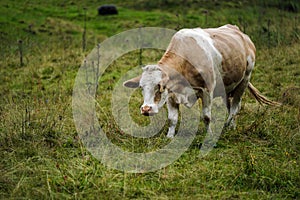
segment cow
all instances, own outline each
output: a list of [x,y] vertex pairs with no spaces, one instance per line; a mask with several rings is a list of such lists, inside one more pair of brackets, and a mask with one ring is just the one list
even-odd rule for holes
[[[279,103],[269,100],[258,91],[250,82],[251,74],[255,64],[255,57],[256,49],[249,36],[240,31],[239,27],[228,24],[217,28],[211,28],[203,29],[199,28],[189,29],[182,29],[175,33],[162,57],[157,64],[145,66],[141,75],[126,81],[122,84],[126,87],[133,88],[141,87],[144,101],[140,109],[142,115],[151,116],[158,113],[159,109],[166,103],[167,103],[169,126],[167,137],[173,138],[175,134],[175,130],[178,119],[179,105],[182,104],[189,108],[192,107],[199,98],[201,98],[203,118],[207,131],[211,132],[210,124],[211,120],[211,110],[213,98],[217,96],[216,92],[217,86],[221,81],[224,85],[224,89],[225,93],[222,97],[228,111],[228,117],[223,127],[235,127],[235,117],[239,111],[241,106],[241,98],[247,87],[259,103],[271,105],[280,105]],[[193,98],[192,91],[195,94]]]

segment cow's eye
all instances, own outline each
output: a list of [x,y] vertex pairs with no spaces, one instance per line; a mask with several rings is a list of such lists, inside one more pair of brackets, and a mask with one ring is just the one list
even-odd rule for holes
[[160,89],[159,85],[156,85],[154,88],[155,93],[156,92],[159,91],[159,87]]
[[158,83],[158,88],[160,92],[163,92],[165,88],[165,87],[159,84]]

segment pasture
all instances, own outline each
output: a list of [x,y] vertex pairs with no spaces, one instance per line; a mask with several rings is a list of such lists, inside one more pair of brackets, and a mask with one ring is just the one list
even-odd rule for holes
[[[153,1],[149,0],[129,1],[111,0],[118,7],[118,15],[97,16],[97,9],[105,1],[60,1],[56,0],[42,1],[18,1],[2,0],[0,4],[0,166],[0,199],[296,199],[300,198],[300,14],[300,4],[297,0],[283,1],[258,1],[254,0],[224,1],[189,0],[185,1],[165,0]],[[221,136],[213,150],[205,157],[199,159],[199,149],[204,136],[204,125],[200,123],[196,138],[185,153],[177,160],[165,168],[150,173],[128,173],[108,168],[90,154],[80,140],[74,124],[72,110],[72,96],[75,77],[84,59],[97,44],[120,32],[139,27],[159,27],[173,29],[196,27],[216,27],[229,23],[236,24],[251,37],[257,49],[256,64],[251,81],[262,93],[271,99],[282,103],[281,107],[260,106],[247,91],[243,97],[241,110],[236,120],[237,126],[236,130],[226,130]],[[127,71],[142,64],[153,63],[159,60],[164,51],[151,50],[133,51],[119,58],[109,66],[99,81],[97,95],[99,124],[113,143],[127,150],[137,152],[155,150],[170,142],[165,136],[167,131],[165,129],[150,139],[136,139],[122,132],[114,121],[111,108],[111,95],[115,85]],[[140,115],[138,108],[142,102],[140,91],[136,90],[130,102],[130,114],[137,123],[143,126],[149,124],[149,118]]]

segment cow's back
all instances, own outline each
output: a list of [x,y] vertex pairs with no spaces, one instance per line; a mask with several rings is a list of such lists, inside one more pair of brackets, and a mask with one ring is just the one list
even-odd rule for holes
[[255,61],[255,49],[254,45],[246,34],[242,33],[237,26],[230,25],[226,25],[218,28],[203,29],[199,28],[191,29],[183,29],[177,32],[172,38],[167,50],[161,59],[158,64],[163,68],[166,67],[174,69],[185,77],[193,87],[207,88],[209,90],[213,90],[216,78],[215,71],[217,67],[220,72],[227,92],[229,92],[235,88],[243,78],[247,68],[248,57],[250,57],[253,62]]
[[175,70],[182,75],[189,82],[192,87],[197,88],[205,88],[209,90],[213,90],[215,83],[215,76],[214,69],[218,63],[221,63],[221,54],[216,50],[210,37],[206,32],[199,28],[193,29],[183,29],[177,32],[172,38],[167,50],[161,59],[158,64],[163,68],[167,67]]
[[208,33],[213,40],[214,45],[219,52],[221,53],[222,57],[222,62],[220,71],[223,77],[223,81],[225,86],[230,90],[234,89],[234,86],[238,84],[242,79],[247,69],[249,58],[254,64],[255,60],[255,52],[256,50],[254,45],[248,36],[239,30],[237,26],[230,25],[226,25],[218,28],[202,29]]

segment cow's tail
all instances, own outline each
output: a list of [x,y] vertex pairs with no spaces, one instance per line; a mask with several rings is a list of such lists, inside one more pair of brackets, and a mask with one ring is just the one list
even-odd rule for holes
[[248,88],[250,92],[260,104],[264,104],[274,106],[279,106],[283,105],[281,103],[269,100],[269,99],[260,93],[258,89],[256,89],[249,81]]

